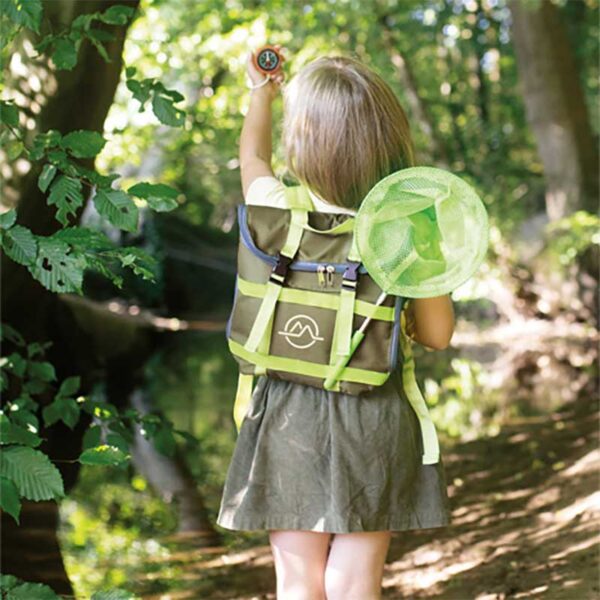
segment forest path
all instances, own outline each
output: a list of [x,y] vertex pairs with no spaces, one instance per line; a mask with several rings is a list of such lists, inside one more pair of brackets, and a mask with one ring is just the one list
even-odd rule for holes
[[[465,442],[443,449],[452,513],[452,524],[448,528],[394,532],[384,573],[383,598],[437,598],[445,600],[496,600],[530,598],[570,600],[600,600],[598,580],[598,551],[600,512],[598,469],[600,463],[598,405],[592,388],[581,392],[578,402],[567,404],[550,416],[525,417],[509,421],[496,436]],[[171,555],[172,564],[187,574],[173,587],[174,580],[160,582],[167,595],[155,593],[141,596],[146,600],[216,599],[275,600],[273,564],[269,546],[262,544],[239,551],[230,551],[226,548],[180,550]],[[163,565],[153,582],[167,574]]]

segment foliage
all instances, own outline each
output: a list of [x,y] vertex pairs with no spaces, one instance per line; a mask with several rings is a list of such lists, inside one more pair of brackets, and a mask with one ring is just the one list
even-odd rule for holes
[[546,226],[546,232],[549,238],[549,243],[547,247],[547,253],[557,257],[560,264],[564,267],[571,265],[589,248],[595,246],[600,246],[600,218],[596,215],[583,211],[577,211],[561,219],[550,223]]
[[131,469],[107,470],[100,472],[94,467],[83,466],[77,486],[61,504],[60,542],[65,551],[66,566],[78,597],[88,598],[95,589],[126,585],[134,591],[138,591],[135,576],[141,564],[145,572],[150,574],[168,554],[167,546],[156,534],[165,535],[175,533],[177,522],[176,508],[152,492],[146,480]]
[[[49,586],[42,584],[24,582],[11,575],[0,575],[0,590],[2,590],[2,597],[8,600],[61,600],[61,596],[57,595]],[[135,596],[125,590],[113,589],[111,590],[95,592],[91,596],[91,600],[135,600]]]
[[[13,100],[0,100],[0,139],[12,161],[23,156],[39,168],[38,189],[47,195],[47,204],[56,208],[55,218],[62,227],[50,236],[37,235],[18,222],[18,210],[12,209],[0,215],[0,244],[7,256],[27,268],[31,276],[51,292],[69,292],[81,294],[84,272],[89,269],[99,272],[121,288],[123,279],[119,269],[126,268],[144,279],[155,281],[156,260],[138,248],[118,247],[104,234],[85,227],[69,226],[85,203],[84,189],[88,188],[98,213],[115,228],[135,232],[138,226],[139,204],[160,212],[173,210],[178,207],[179,191],[166,185],[138,182],[127,191],[113,188],[118,173],[103,175],[84,166],[80,161],[94,159],[108,141],[99,132],[76,130],[64,134],[53,129],[38,133],[30,144],[26,143],[21,110]],[[0,387],[9,396],[0,412],[0,427],[2,450],[0,466],[0,507],[19,522],[21,498],[35,501],[64,498],[63,480],[59,471],[43,450],[43,429],[61,421],[72,430],[85,414],[92,424],[85,434],[83,451],[76,460],[85,465],[109,465],[123,467],[127,464],[134,427],[138,427],[146,438],[154,440],[159,451],[172,455],[175,445],[174,430],[171,422],[156,414],[141,414],[134,410],[120,412],[112,405],[93,395],[79,395],[80,376],[68,377],[58,384],[54,366],[44,359],[44,352],[52,343],[27,342],[14,328],[5,323],[0,337],[16,350],[0,359]],[[104,60],[111,61],[103,43],[115,39],[112,32],[94,25],[125,25],[133,16],[132,7],[115,5],[102,12],[79,15],[64,32],[44,34],[35,46],[41,57],[50,57],[56,70],[70,70],[76,67],[79,47],[86,40],[92,43]],[[40,35],[44,7],[40,0],[7,0],[0,5],[0,24],[3,30],[2,53],[22,30]],[[160,121],[172,126],[183,126],[185,112],[172,106],[184,98],[155,80],[139,82],[139,86],[151,92],[153,110]],[[8,576],[2,579],[2,591],[14,598],[57,598],[48,586],[21,582]],[[93,594],[95,600],[131,598],[129,593],[111,590]],[[140,93],[135,91],[134,69],[127,69],[135,97],[140,101]]]

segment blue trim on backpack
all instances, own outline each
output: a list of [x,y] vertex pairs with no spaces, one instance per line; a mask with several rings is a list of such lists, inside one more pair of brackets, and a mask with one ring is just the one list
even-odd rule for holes
[[230,339],[231,326],[234,310],[234,308],[236,305],[238,294],[238,279],[236,275],[235,282],[232,309],[230,312],[229,317],[226,324],[226,329],[225,331],[226,339]]
[[396,299],[394,313],[394,326],[392,332],[390,355],[390,370],[392,370],[396,367],[396,363],[398,358],[398,352],[400,328],[401,319],[400,318],[400,314],[406,298],[397,295]]

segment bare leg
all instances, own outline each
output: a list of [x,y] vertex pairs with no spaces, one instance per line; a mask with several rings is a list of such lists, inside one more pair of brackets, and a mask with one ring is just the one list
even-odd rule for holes
[[372,532],[356,532],[344,534],[335,534],[326,566],[325,575],[325,587],[328,600],[379,600],[381,596],[381,586],[385,562],[391,539],[391,531],[376,531]]
[[302,530],[269,530],[269,538],[275,564],[277,583],[277,599],[282,600],[325,600],[324,583],[324,574],[328,553],[331,533]]

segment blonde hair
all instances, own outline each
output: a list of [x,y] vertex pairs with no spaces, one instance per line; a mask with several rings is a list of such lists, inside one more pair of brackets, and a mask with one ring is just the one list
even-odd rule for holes
[[318,58],[300,70],[286,86],[284,91],[283,142],[287,168],[293,176],[323,199],[335,205],[350,208],[357,207],[371,187],[383,177],[402,168],[414,165],[414,149],[407,117],[393,91],[379,75],[352,57],[338,55]]

